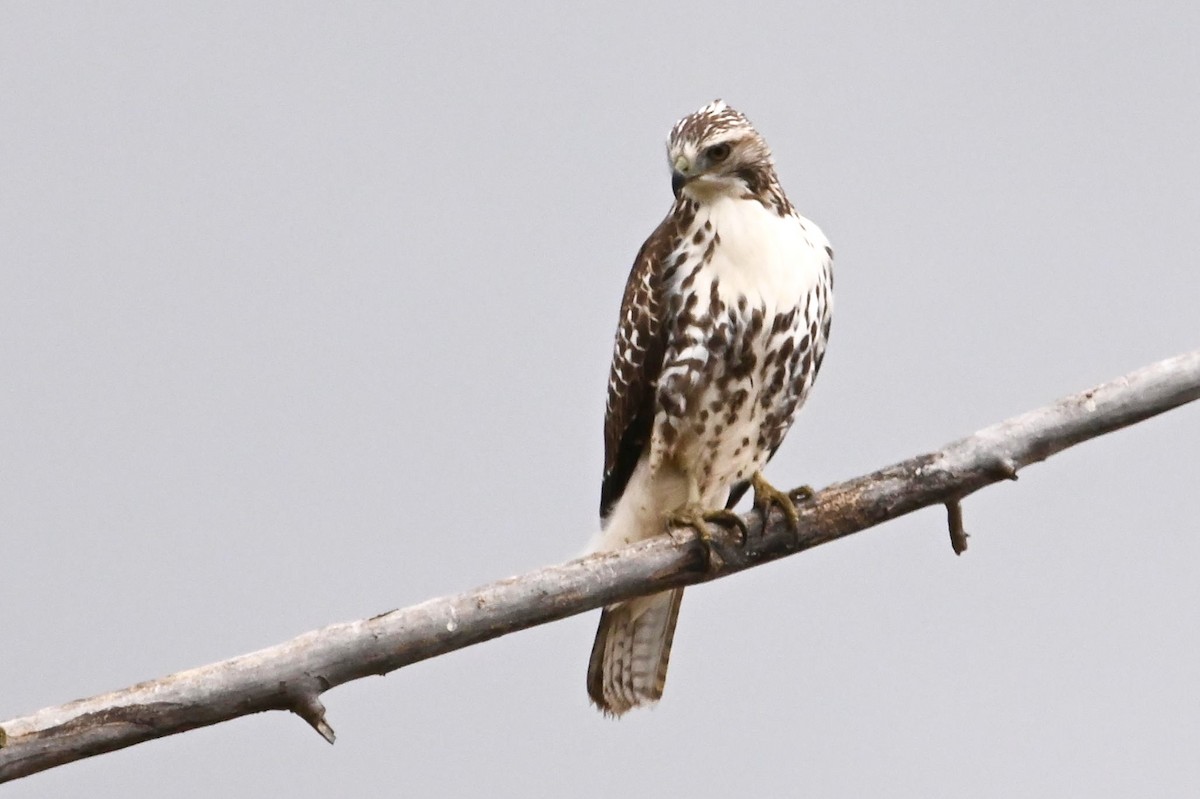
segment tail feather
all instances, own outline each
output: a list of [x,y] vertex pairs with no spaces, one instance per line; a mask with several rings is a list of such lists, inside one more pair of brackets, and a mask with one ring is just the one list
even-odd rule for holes
[[656,702],[662,695],[683,589],[679,588],[606,607],[602,613],[588,668],[587,688],[592,701],[607,714],[618,716],[633,708]]

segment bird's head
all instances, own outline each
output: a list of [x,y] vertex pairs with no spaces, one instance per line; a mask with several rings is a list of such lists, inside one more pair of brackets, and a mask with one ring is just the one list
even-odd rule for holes
[[705,201],[724,195],[738,197],[746,194],[759,195],[774,179],[773,159],[766,143],[744,115],[729,106],[722,100],[717,100],[680,119],[673,128],[667,142],[668,159],[672,172],[672,188],[677,199],[683,191],[696,200]]

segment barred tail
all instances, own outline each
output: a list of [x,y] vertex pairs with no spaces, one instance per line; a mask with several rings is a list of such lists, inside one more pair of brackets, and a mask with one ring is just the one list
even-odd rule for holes
[[603,609],[588,668],[587,688],[592,701],[607,715],[619,716],[633,708],[654,703],[661,698],[683,590],[679,588],[613,605]]

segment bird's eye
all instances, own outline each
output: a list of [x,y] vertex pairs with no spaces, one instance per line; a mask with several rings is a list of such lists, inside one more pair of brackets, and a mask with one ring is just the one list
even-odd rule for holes
[[731,149],[730,145],[726,143],[719,143],[707,148],[706,155],[709,160],[714,163],[718,163],[723,161],[730,155]]

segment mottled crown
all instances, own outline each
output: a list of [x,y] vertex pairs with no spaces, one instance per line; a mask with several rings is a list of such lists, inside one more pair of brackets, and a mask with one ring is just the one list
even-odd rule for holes
[[792,210],[778,182],[771,152],[765,141],[744,115],[719,99],[680,120],[673,128],[667,142],[668,163],[672,171],[672,189],[677,199],[683,198],[706,203],[721,196],[757,200],[782,215]]
[[770,150],[763,139],[744,114],[729,106],[722,99],[717,99],[679,120],[672,129],[667,144],[669,154],[689,150],[695,151],[718,142],[749,139],[753,142],[756,154],[768,164],[772,162]]

